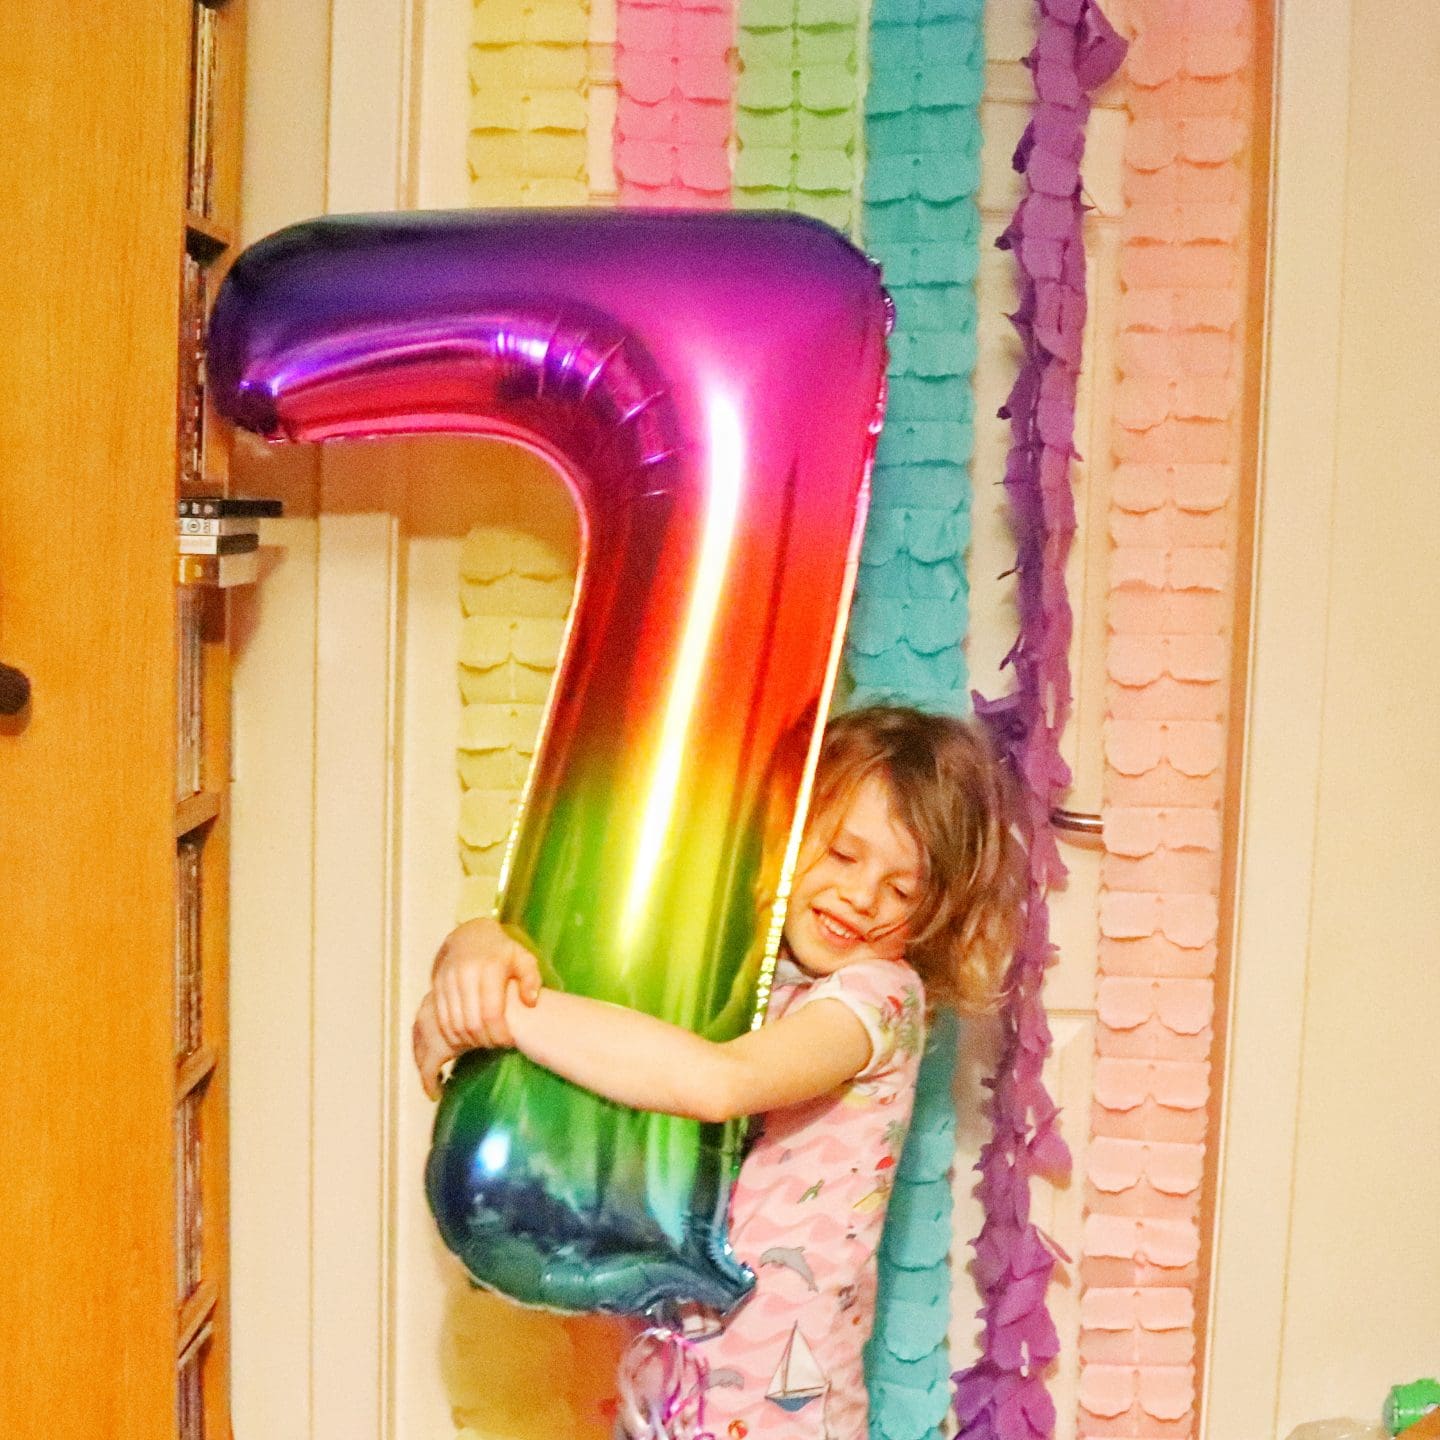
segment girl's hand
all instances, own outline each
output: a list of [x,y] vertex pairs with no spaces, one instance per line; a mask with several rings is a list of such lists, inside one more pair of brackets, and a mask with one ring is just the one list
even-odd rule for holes
[[419,1008],[412,1029],[412,1044],[415,1061],[426,1095],[432,1100],[438,1100],[441,1089],[439,1075],[442,1067],[459,1052],[449,1045],[440,1033],[436,1015],[435,997],[433,992],[426,994]]
[[508,935],[493,917],[484,917],[464,923],[449,934],[437,955],[431,974],[437,1031],[454,1053],[471,1048],[510,1048],[516,1043],[505,1014],[507,991],[513,981],[525,1006],[534,1006],[542,989],[537,958]]

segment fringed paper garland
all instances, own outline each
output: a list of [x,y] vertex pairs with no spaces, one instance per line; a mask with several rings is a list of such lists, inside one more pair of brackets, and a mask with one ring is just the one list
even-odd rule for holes
[[[875,0],[869,37],[870,81],[866,94],[866,159],[862,229],[867,250],[880,261],[898,313],[891,344],[887,416],[874,471],[872,505],[846,642],[852,704],[883,697],[950,714],[969,709],[963,642],[968,625],[969,467],[973,443],[971,375],[977,352],[974,280],[978,269],[980,138],[978,106],[984,83],[983,0],[914,5]],[[953,1014],[937,1013],[919,1076],[916,1104],[881,1245],[875,1328],[866,1352],[871,1434],[878,1440],[937,1440],[949,1403],[950,1248],[955,1124],[953,1085],[958,1037]]]
[[[463,541],[460,563],[461,630],[458,675],[462,701],[457,763],[461,786],[459,846],[464,876],[456,920],[491,912],[504,850],[557,661],[574,582],[577,547],[576,524],[569,497],[535,458],[517,450],[499,453],[492,462],[499,473],[476,495],[477,509],[510,516],[506,522],[476,524]],[[606,1316],[569,1317],[517,1308],[491,1292],[453,1286],[446,1310],[443,1361],[447,1394],[461,1430],[457,1440],[601,1440],[611,1429],[602,1412],[623,1335]],[[555,1380],[537,1395],[534,1376],[542,1370]],[[512,507],[515,493],[527,497],[520,513]]]
[[459,679],[462,703],[457,762],[461,784],[460,851],[464,875],[460,920],[491,911],[505,846],[529,765],[559,653],[576,573],[572,537],[565,534],[567,496],[547,507],[531,506],[535,533],[508,526],[477,526],[466,536],[461,557],[462,622]]
[[1014,160],[1026,180],[1026,194],[999,244],[1015,254],[1021,299],[1014,319],[1025,358],[1003,413],[1011,420],[1013,440],[1004,477],[1018,539],[1017,588],[1020,634],[1006,662],[1016,673],[1016,689],[1004,700],[977,700],[977,710],[989,721],[1020,785],[1029,867],[1029,896],[1024,934],[1012,966],[1005,1018],[1005,1043],[989,1106],[995,1132],[977,1164],[986,1219],[976,1247],[975,1274],[982,1299],[983,1343],[977,1363],[957,1375],[956,1409],[962,1431],[975,1440],[1026,1440],[1051,1435],[1056,1417],[1044,1375],[1060,1344],[1045,1302],[1056,1256],[1030,1218],[1030,1183],[1033,1175],[1063,1176],[1071,1163],[1041,1071],[1052,1042],[1042,996],[1043,975],[1052,958],[1046,895],[1065,873],[1049,817],[1071,780],[1058,745],[1071,705],[1068,651],[1072,622],[1063,569],[1076,522],[1071,486],[1076,394],[1086,303],[1080,169],[1091,93],[1118,67],[1126,48],[1093,0],[1041,0],[1037,43],[1029,59],[1038,100]]
[[970,537],[969,463],[973,447],[973,401],[970,380],[978,348],[974,282],[978,267],[980,147],[978,108],[984,81],[983,0],[876,0],[871,17],[863,221],[865,247],[880,263],[897,311],[891,346],[887,416],[874,470],[872,506],[847,640],[847,666],[859,699],[892,697],[951,714],[970,710],[962,643],[969,623],[965,559]]
[[1218,923],[1221,828],[1241,436],[1239,379],[1244,363],[1251,19],[1249,0],[1209,0],[1178,7],[1136,7],[1136,36],[1127,62],[1121,340],[1115,413],[1104,797],[1105,849],[1101,875],[1097,1059],[1081,1270],[1080,1433],[1188,1437],[1195,1425],[1195,1320]]
[[954,1160],[956,1121],[953,1093],[958,1037],[955,1014],[944,1009],[934,1015],[918,1079],[912,1123],[897,1172],[878,1257],[878,1287],[874,1328],[864,1356],[870,1407],[869,1434],[873,1440],[937,1440],[950,1400],[948,1334],[951,1278],[949,1264],[953,1205],[950,1178]]
[[612,149],[620,206],[728,208],[731,196],[729,144],[733,126],[733,79],[730,58],[734,43],[735,14],[732,0],[621,0],[617,3],[615,72],[618,96]]
[[738,41],[740,72],[736,93],[736,150],[733,201],[737,208],[791,209],[814,216],[850,234],[856,227],[861,83],[858,51],[860,0],[740,0]]
[[587,63],[589,0],[475,0],[469,60],[471,111],[467,153],[472,204],[484,207],[585,205],[587,201]]

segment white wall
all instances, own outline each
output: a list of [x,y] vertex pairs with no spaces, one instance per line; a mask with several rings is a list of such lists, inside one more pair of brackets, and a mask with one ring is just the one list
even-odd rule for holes
[[[1435,746],[1440,505],[1428,468],[1440,445],[1436,404],[1440,177],[1424,143],[1440,129],[1440,11],[1399,0],[1322,0],[1283,13],[1276,230],[1237,957],[1205,1429],[1211,1440],[1283,1435],[1297,1420],[1347,1412],[1372,1416],[1390,1382],[1440,1370],[1440,1226],[1432,1220],[1440,1193],[1440,999],[1432,938],[1440,928],[1440,866],[1432,827],[1440,805]],[[238,1440],[376,1440],[449,1434],[446,1394],[430,1354],[446,1285],[429,1264],[403,1169],[425,1126],[404,1072],[403,1014],[447,905],[441,879],[395,893],[363,892],[361,909],[336,900],[346,827],[313,804],[327,771],[369,786],[369,856],[379,878],[416,866],[423,837],[401,822],[423,793],[450,804],[450,776],[420,766],[414,746],[444,743],[444,710],[416,712],[417,674],[442,628],[407,644],[406,608],[427,607],[458,540],[390,494],[366,503],[364,473],[246,447],[236,474],[247,491],[285,495],[288,519],[266,526],[272,574],[237,607],[233,1054],[235,1429]],[[464,179],[445,162],[464,126],[464,0],[251,0],[244,238],[324,210],[464,203]],[[364,681],[382,743],[357,742],[346,690],[327,690],[325,651],[347,633],[324,615],[359,614],[338,584],[356,546],[372,558]],[[1007,541],[990,513],[976,516],[974,673],[983,687],[1007,634],[1005,593],[993,580]],[[1088,1085],[1088,961],[1057,973],[1058,1089],[1080,1118]],[[1006,63],[1028,23],[1026,0],[995,0],[986,120],[998,138],[1022,102]],[[1106,165],[1114,117],[1102,109],[1091,147],[1098,336],[1108,303]],[[1084,958],[1093,922],[1093,869],[1082,857],[1059,919],[1069,954]],[[1099,749],[1087,747],[1083,635],[1075,808],[1096,808]],[[993,230],[1005,205],[1002,144],[986,156],[986,221]],[[1082,540],[1071,582],[1088,596],[1103,577]],[[987,308],[1006,285],[998,256],[984,279]],[[995,429],[981,437],[982,465],[1004,445]],[[1054,1225],[1064,1233],[1070,1197],[1057,1196]],[[1088,401],[1104,425],[1103,386]]]
[[[470,1316],[432,1231],[417,1184],[430,1119],[403,1056],[407,1013],[422,990],[433,945],[452,919],[455,886],[456,580],[461,535],[490,501],[464,446],[439,454],[392,443],[321,455],[245,448],[240,481],[252,493],[284,493],[288,518],[266,531],[280,563],[241,605],[243,642],[237,660],[234,879],[236,1432],[239,1439],[284,1434],[314,1440],[451,1435],[457,1355],[473,1370],[494,1314]],[[401,0],[252,0],[245,239],[322,211],[464,204],[466,0],[408,6]],[[1000,485],[1009,428],[995,416],[1013,369],[1013,262],[992,246],[1019,195],[1008,157],[1028,114],[1032,82],[1020,62],[1034,40],[1030,0],[993,0],[987,31],[981,357],[970,659],[975,683],[993,693],[1009,688],[996,666],[1014,638],[1012,548]],[[1108,457],[1107,360],[1118,294],[1119,160],[1125,117],[1113,101],[1096,111],[1091,141],[1093,299],[1080,435],[1094,462],[1080,470],[1080,530],[1069,574],[1082,616],[1075,637],[1078,713],[1066,745],[1077,774],[1074,808],[1099,809]],[[1081,1161],[1090,1105],[1098,854],[1074,851],[1075,880],[1054,907],[1066,963],[1050,977],[1058,1049],[1050,1078]],[[984,1032],[967,1036],[956,1187],[958,1254],[980,1227],[970,1171],[984,1137],[979,1080],[993,1063]],[[1056,1387],[1062,1435],[1074,1432],[1078,1285],[1062,1272],[1054,1302],[1070,1353]],[[1081,1185],[1036,1195],[1037,1220],[1078,1255]],[[956,1272],[955,1363],[967,1358],[976,1300],[962,1261]],[[594,5],[592,32],[604,44],[611,7]],[[548,1329],[524,1342],[563,1347],[569,1339]],[[437,510],[435,466],[448,473]]]
[[1440,174],[1421,139],[1440,125],[1440,10],[1396,0],[1290,6],[1282,15],[1272,306],[1257,578],[1257,622],[1237,957],[1206,1434],[1214,1440],[1285,1434],[1300,1421],[1348,1414],[1373,1421],[1390,1384],[1440,1372],[1440,990],[1435,937],[1440,931],[1440,764],[1434,739],[1440,684],[1440,498],[1433,472],[1440,445],[1440,293],[1433,278],[1440,245]]
[[[233,716],[231,1010],[232,1419],[238,1440],[312,1435],[311,1341],[315,1315],[311,1282],[314,1119],[311,1094],[314,1027],[312,944],[314,743],[315,571],[317,547],[318,455],[305,451],[268,453],[241,436],[232,471],[237,491],[283,498],[287,518],[264,522],[264,584],[231,597],[235,655]],[[330,0],[248,0],[242,227],[243,243],[325,209]]]

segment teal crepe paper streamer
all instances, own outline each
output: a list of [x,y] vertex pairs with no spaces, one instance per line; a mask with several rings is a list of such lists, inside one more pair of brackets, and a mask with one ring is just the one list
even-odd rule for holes
[[[872,499],[845,651],[851,705],[886,699],[955,715],[969,713],[970,701],[963,643],[970,619],[966,566],[971,520],[970,464],[974,441],[972,374],[977,354],[977,308],[974,285],[979,263],[980,100],[984,81],[983,0],[874,0],[871,16],[861,231],[866,250],[879,261],[896,306],[886,421],[875,462]],[[956,1124],[952,1091],[959,1038],[954,1014],[937,1012],[923,1059],[910,1131],[899,1166],[880,1250],[875,1326],[865,1355],[873,1440],[938,1440],[951,1400],[948,1334],[950,1315],[951,1172]]]
[[887,417],[874,468],[872,503],[845,650],[851,704],[890,699],[959,715],[971,708],[962,642],[969,623],[965,566],[970,524],[969,464],[973,448],[972,374],[977,352],[977,315],[974,282],[978,267],[980,150],[979,104],[984,80],[983,0],[875,0],[871,13],[861,231],[866,250],[879,261],[897,312],[891,347]]
[[941,1009],[934,1016],[921,1067],[911,1128],[899,1166],[881,1243],[875,1322],[864,1356],[870,1401],[870,1435],[888,1440],[937,1440],[950,1403],[948,1332],[950,1317],[950,1250],[952,1203],[949,1177],[953,1162],[955,1119],[952,1091],[958,1044],[957,1023],[953,1012]]

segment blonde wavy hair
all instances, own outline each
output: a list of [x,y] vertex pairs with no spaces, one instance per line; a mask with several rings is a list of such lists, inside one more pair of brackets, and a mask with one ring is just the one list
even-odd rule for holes
[[1024,896],[1022,848],[1015,834],[1011,785],[980,725],[903,706],[875,705],[837,715],[826,727],[809,812],[814,833],[832,838],[856,789],[870,776],[878,776],[888,788],[896,817],[914,837],[924,859],[924,877],[910,925],[907,958],[925,983],[928,997],[974,1014],[994,1009],[1004,990],[1005,978],[1020,929]]

